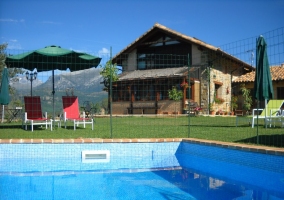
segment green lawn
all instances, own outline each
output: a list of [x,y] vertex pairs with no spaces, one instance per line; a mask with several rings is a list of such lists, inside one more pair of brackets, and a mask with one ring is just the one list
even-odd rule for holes
[[170,117],[159,117],[155,116],[149,117],[138,117],[134,116],[124,117],[112,117],[112,136],[111,133],[110,119],[96,117],[93,131],[91,130],[91,126],[87,125],[86,129],[79,127],[74,131],[71,122],[67,124],[67,129],[55,127],[53,131],[47,130],[40,127],[35,128],[34,132],[23,130],[21,123],[6,123],[0,124],[0,139],[21,138],[75,138],[185,138],[189,137],[194,138],[232,142],[249,143],[255,143],[258,130],[259,140],[260,144],[272,146],[284,147],[284,129],[279,126],[269,128],[265,128],[262,124],[255,128],[251,128],[247,120],[241,120],[236,128],[236,117],[210,117],[206,116],[192,117],[189,118],[180,116],[176,118],[174,116]]

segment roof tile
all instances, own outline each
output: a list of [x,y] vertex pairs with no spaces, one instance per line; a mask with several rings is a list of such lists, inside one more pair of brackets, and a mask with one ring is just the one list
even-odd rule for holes
[[[177,68],[171,68],[155,69],[143,70],[127,71],[122,73],[119,78],[119,81],[129,80],[140,79],[155,78],[174,77],[180,77],[185,75],[186,73],[187,75],[188,67],[179,67]],[[189,69],[191,72],[197,70],[193,67]]]
[[[284,67],[282,66],[271,66],[270,69],[272,81],[275,81],[284,80]],[[254,82],[255,78],[255,71],[253,71],[239,77],[232,81],[235,83],[246,82]]]

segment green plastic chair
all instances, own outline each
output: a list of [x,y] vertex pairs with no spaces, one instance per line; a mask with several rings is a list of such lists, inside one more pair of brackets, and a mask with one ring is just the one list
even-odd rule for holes
[[[284,104],[284,100],[269,100],[269,101],[265,108],[263,109],[253,109],[252,115],[253,113],[252,124],[252,128],[254,128],[254,125],[255,119],[264,119],[265,123],[266,126],[267,122],[270,123],[270,127],[271,126],[271,122],[275,119],[279,119],[283,118],[281,108]],[[261,114],[259,115],[257,115],[258,111],[260,111],[262,110]]]

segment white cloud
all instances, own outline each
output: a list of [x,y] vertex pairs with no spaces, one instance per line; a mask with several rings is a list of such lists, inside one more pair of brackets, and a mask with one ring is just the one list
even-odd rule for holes
[[0,19],[1,22],[17,22],[17,20],[9,19]]
[[25,20],[23,19],[19,20],[13,19],[0,19],[0,22],[11,22],[16,23],[21,22],[25,22]]
[[59,25],[61,23],[50,21],[43,21],[40,23],[46,24]]
[[8,43],[7,49],[14,49],[14,50],[18,49],[22,49],[22,48],[21,44],[19,44],[17,39],[10,39]]
[[79,49],[75,49],[71,47],[71,48],[68,49],[70,50],[81,53],[90,53],[85,50]]
[[103,47],[100,51],[99,49],[99,53],[98,51],[99,56],[105,56],[109,54],[110,52],[108,49]]
[[110,52],[107,48],[103,47],[102,49],[98,51],[98,57],[102,58],[101,62],[99,63],[102,65],[104,65],[110,58]]

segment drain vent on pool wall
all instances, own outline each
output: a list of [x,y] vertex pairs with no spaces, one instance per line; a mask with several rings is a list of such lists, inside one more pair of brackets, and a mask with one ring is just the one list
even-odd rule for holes
[[82,162],[84,163],[88,163],[105,162],[109,162],[110,160],[110,151],[108,150],[86,150],[82,151]]

